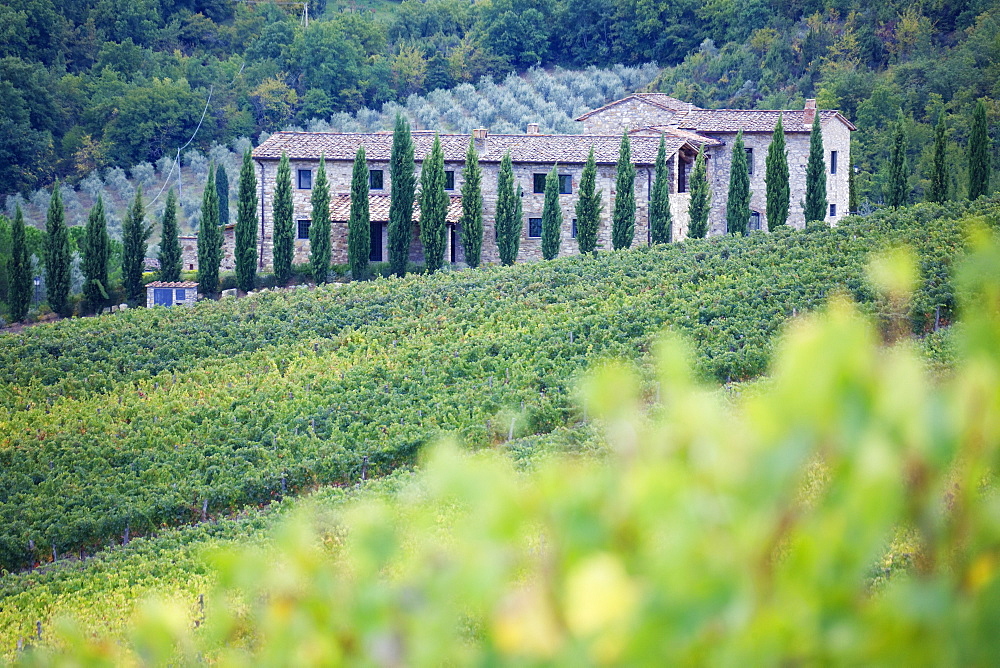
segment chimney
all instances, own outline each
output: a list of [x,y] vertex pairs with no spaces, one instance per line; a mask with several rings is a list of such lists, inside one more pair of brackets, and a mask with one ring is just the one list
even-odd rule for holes
[[536,135],[540,134],[539,129],[539,123],[527,123],[527,129],[526,134],[531,135]]
[[803,124],[810,127],[814,122],[816,110],[816,99],[806,99],[803,118]]
[[486,141],[488,134],[487,128],[473,128],[472,134],[474,141],[475,149],[480,156],[485,153],[487,149],[487,145]]

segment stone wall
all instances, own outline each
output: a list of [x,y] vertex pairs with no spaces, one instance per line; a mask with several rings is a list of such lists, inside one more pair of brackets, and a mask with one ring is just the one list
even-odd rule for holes
[[[848,171],[850,163],[850,130],[838,120],[832,119],[823,124],[823,140],[826,168],[828,203],[836,205],[836,214],[830,217],[828,205],[825,222],[834,225],[848,213]],[[732,157],[731,148],[737,133],[711,133],[711,136],[724,142],[723,146],[711,148],[708,152],[708,172],[712,195],[709,235],[726,234],[726,208]],[[806,183],[806,167],[808,160],[810,133],[785,133],[789,170],[790,202],[788,224],[799,229],[805,226],[804,207]],[[767,229],[766,210],[766,155],[771,142],[771,133],[744,133],[745,148],[753,148],[754,169],[750,177],[751,199],[751,211],[759,212],[763,231]],[[838,151],[838,174],[830,174],[830,151]]]
[[675,114],[671,112],[636,98],[629,98],[622,102],[590,116],[583,120],[583,134],[612,135],[620,135],[626,130],[633,130],[654,125],[664,125],[670,123]]
[[[541,217],[544,195],[533,191],[533,178],[535,173],[549,173],[552,163],[514,164],[515,188],[520,184],[523,194],[522,206],[524,216],[518,261],[541,259],[541,239],[529,238],[528,218]],[[482,259],[484,263],[499,262],[494,226],[499,163],[481,163],[484,228]],[[263,254],[265,270],[270,270],[273,256],[273,200],[277,166],[277,161],[260,161],[263,165],[259,176],[264,192]],[[572,194],[559,195],[564,220],[560,256],[578,254],[578,247],[571,233],[583,165],[574,164],[559,168],[559,173],[572,175]],[[616,174],[614,165],[599,165],[597,183],[604,204],[598,238],[598,248],[611,249],[611,221]],[[640,245],[648,242],[648,202],[653,173],[652,166],[637,166],[636,187],[636,219],[634,245]],[[297,161],[291,163],[293,186],[293,220],[311,218],[310,190],[297,189],[297,169],[312,169],[314,177],[319,161]],[[353,163],[349,161],[325,163],[331,195],[349,194]],[[345,222],[333,222],[331,226],[332,261],[335,265],[347,263],[347,227]],[[449,230],[445,261],[451,257],[451,245],[454,239],[456,261],[464,260],[460,240],[461,228],[457,225],[455,231]],[[419,227],[414,224],[409,257],[414,262],[423,262],[423,253],[419,238]],[[309,240],[295,240],[295,263],[309,262]],[[383,169],[383,189],[371,192],[390,194],[391,188],[387,163],[370,162],[369,169]],[[455,172],[455,190],[449,194],[460,194],[462,162],[447,162],[444,169]],[[387,261],[386,231],[383,225],[383,247]],[[185,269],[191,264],[185,255]],[[419,164],[415,170],[419,181]],[[233,241],[227,238],[226,242],[230,247]]]

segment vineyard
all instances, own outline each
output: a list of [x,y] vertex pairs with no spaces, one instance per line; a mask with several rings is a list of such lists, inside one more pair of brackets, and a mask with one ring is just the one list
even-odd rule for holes
[[929,206],[853,219],[838,228],[710,240],[521,266],[264,294],[183,310],[151,309],[35,327],[0,340],[0,565],[16,569],[184,524],[326,484],[341,484],[376,476],[412,462],[422,446],[447,432],[476,447],[577,422],[582,418],[573,395],[574,381],[584,369],[605,358],[640,359],[663,327],[675,328],[696,343],[698,372],[719,381],[753,378],[765,371],[774,337],[788,317],[818,306],[835,291],[843,291],[877,313],[882,307],[864,278],[863,265],[872,251],[898,243],[910,243],[920,255],[922,276],[910,319],[921,332],[951,317],[954,299],[948,268],[962,246],[965,214],[997,218],[996,203],[979,203],[967,211]]

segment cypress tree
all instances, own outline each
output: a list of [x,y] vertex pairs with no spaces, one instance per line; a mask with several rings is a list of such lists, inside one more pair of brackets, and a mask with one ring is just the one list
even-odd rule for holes
[[108,268],[110,245],[102,196],[99,195],[95,204],[89,212],[82,251],[82,272],[84,277],[83,292],[88,309],[93,312],[99,312],[109,298],[108,287]]
[[521,185],[518,184],[515,192],[514,201],[514,209],[511,224],[510,236],[514,245],[514,260],[515,262],[519,251],[520,241],[524,226],[523,203],[523,193]]
[[804,214],[806,222],[825,220],[827,211],[826,171],[820,119],[821,115],[818,109],[815,114],[811,131],[810,142],[806,173],[806,188]]
[[160,268],[159,275],[161,281],[179,281],[182,268],[182,251],[179,240],[179,234],[177,218],[177,200],[175,190],[169,189],[161,223],[161,237],[159,255]]
[[319,165],[315,178],[311,194],[312,220],[309,228],[311,273],[316,284],[326,283],[329,272],[331,260],[331,234],[329,185],[326,177],[325,158],[321,153]]
[[780,114],[778,121],[773,133],[766,159],[765,175],[766,197],[766,214],[768,230],[773,232],[779,227],[786,225],[789,211],[790,199],[789,170],[782,117]]
[[652,244],[670,243],[672,239],[672,219],[669,198],[669,177],[665,143],[665,138],[661,134],[661,138],[656,159],[654,179],[652,189],[649,212],[650,238]]
[[405,275],[410,250],[413,208],[415,192],[415,174],[414,151],[409,124],[401,114],[396,115],[389,167],[391,183],[389,217],[387,235],[387,253],[391,272],[400,277]]
[[930,182],[926,195],[926,201],[936,203],[945,203],[948,198],[948,178],[946,158],[947,147],[946,130],[943,113],[940,113],[935,128],[935,137],[933,149],[932,164]]
[[481,189],[482,174],[474,144],[474,139],[470,139],[465,162],[462,174],[463,182],[461,190],[462,204],[461,236],[465,257],[466,264],[474,269],[480,265],[483,236],[482,194]]
[[555,164],[545,179],[544,199],[542,214],[541,247],[543,259],[550,260],[557,257],[560,249],[561,233],[563,218],[559,200],[559,183],[557,167]]
[[228,174],[221,163],[216,167],[215,176],[215,181],[218,198],[219,214],[219,225],[224,229],[230,223],[229,195],[229,187]]
[[9,297],[9,309],[12,320],[16,322],[24,320],[30,307],[32,285],[31,266],[28,252],[24,218],[19,203],[16,207],[11,236],[10,280]]
[[122,271],[126,300],[133,307],[145,302],[145,292],[142,280],[146,251],[147,247],[146,243],[151,231],[145,224],[145,213],[141,185],[138,185],[133,201],[126,214],[122,227],[122,238],[123,248]]
[[890,152],[889,179],[886,197],[886,204],[894,209],[906,205],[908,200],[908,189],[906,169],[906,141],[904,132],[902,112],[900,113],[893,136],[892,145]]
[[984,102],[981,98],[975,107],[968,145],[969,167],[969,199],[974,200],[988,193],[989,187],[991,167],[990,162],[991,144],[988,133],[986,110]]
[[424,250],[425,263],[428,272],[434,272],[442,267],[447,241],[446,217],[448,206],[448,196],[445,189],[444,157],[439,137],[436,134],[430,155],[424,160],[421,171],[420,216],[420,237]]
[[750,212],[750,183],[748,166],[742,130],[740,129],[733,144],[727,204],[727,231],[731,234],[747,235]]
[[215,294],[218,290],[220,265],[222,257],[223,230],[219,224],[219,216],[218,195],[215,185],[215,170],[210,169],[204,190],[197,246],[199,289],[202,293],[208,295]]
[[369,276],[369,264],[371,249],[371,236],[369,206],[369,174],[364,146],[358,147],[353,167],[350,200],[350,211],[348,225],[348,259],[351,273],[354,280],[367,280]]
[[71,315],[68,301],[70,286],[70,252],[68,230],[65,224],[65,214],[60,191],[60,183],[56,181],[46,220],[46,292],[48,304],[52,310],[63,316]]
[[517,213],[520,203],[520,196],[515,194],[512,164],[510,153],[508,150],[502,159],[498,175],[497,200],[495,219],[495,227],[499,257],[502,264],[508,266],[513,265],[518,255],[521,227],[521,220]]
[[273,269],[278,282],[283,283],[287,282],[291,276],[294,253],[294,239],[295,233],[293,217],[293,208],[290,165],[287,154],[283,150],[277,171],[273,207]]
[[707,235],[710,206],[710,192],[703,146],[700,146],[692,172],[690,185],[689,224],[688,237],[695,238],[703,238]]
[[580,254],[596,253],[596,245],[602,207],[602,193],[596,189],[596,179],[597,171],[594,150],[592,145],[581,178],[578,197],[575,209],[577,220],[577,238]]
[[636,169],[631,160],[630,142],[627,130],[623,135],[621,142],[616,177],[616,192],[612,220],[612,243],[615,250],[631,247],[634,236],[636,203],[634,189]]
[[237,219],[235,230],[235,266],[237,285],[244,293],[254,289],[256,283],[257,265],[257,208],[256,204],[257,182],[249,147],[244,154],[238,184]]

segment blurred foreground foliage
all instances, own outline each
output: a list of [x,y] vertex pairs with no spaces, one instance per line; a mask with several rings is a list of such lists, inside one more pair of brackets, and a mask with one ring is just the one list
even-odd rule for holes
[[[219,583],[198,620],[187,609],[150,601],[139,613],[128,648],[84,635],[69,621],[58,624],[61,648],[20,653],[21,665],[183,664],[258,665],[707,664],[760,665],[791,663],[995,665],[1000,657],[1000,502],[992,475],[1000,456],[1000,248],[983,233],[957,276],[963,325],[954,338],[954,371],[935,381],[907,340],[885,346],[885,333],[845,298],[834,298],[823,312],[794,320],[778,349],[767,391],[749,393],[727,409],[722,398],[693,379],[685,343],[669,336],[659,345],[657,387],[650,387],[629,367],[608,365],[596,370],[582,392],[589,411],[604,425],[612,452],[606,458],[553,456],[524,471],[495,451],[468,453],[446,443],[430,451],[422,469],[392,497],[368,498],[334,514],[303,511],[284,524],[270,547],[214,553]],[[869,275],[888,300],[905,300],[911,286],[905,251],[875,262]],[[886,554],[901,530],[911,536],[910,567],[884,579]]]

